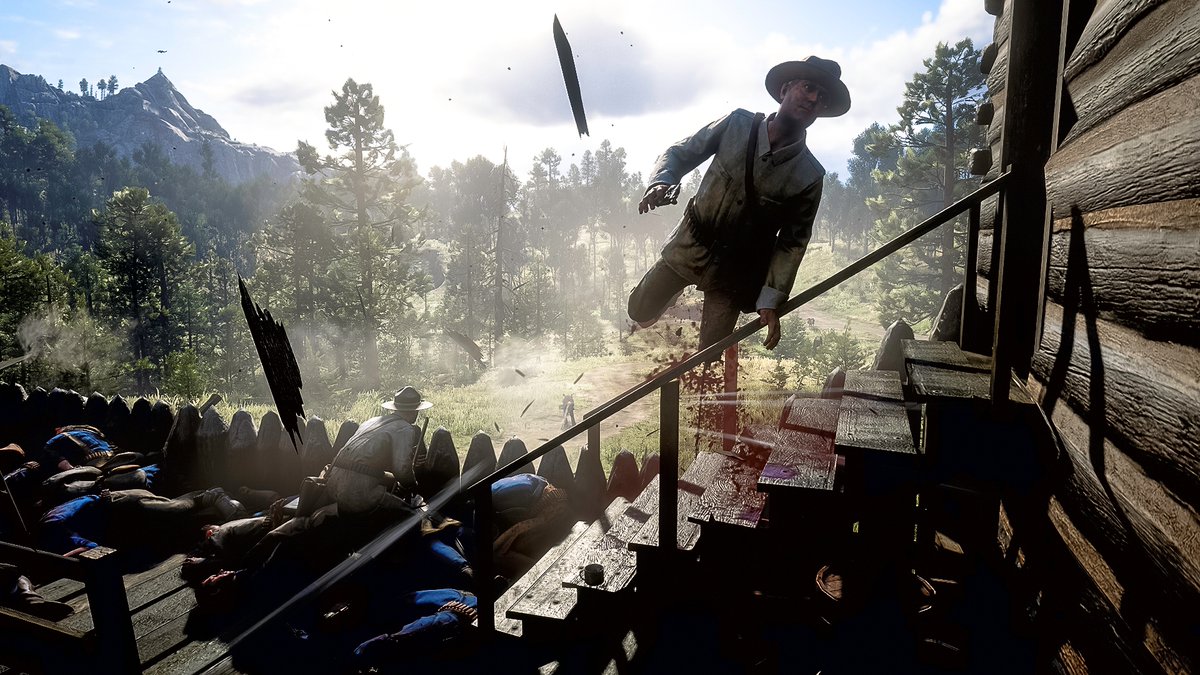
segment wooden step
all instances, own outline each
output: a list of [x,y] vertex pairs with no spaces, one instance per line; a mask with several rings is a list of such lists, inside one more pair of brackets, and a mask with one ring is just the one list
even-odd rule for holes
[[506,612],[543,577],[552,565],[558,561],[565,553],[588,528],[588,523],[577,522],[565,538],[561,542],[550,549],[523,575],[512,584],[495,602],[495,626],[497,631],[517,637],[523,636],[523,623],[518,619],[509,617]]
[[912,400],[921,402],[942,398],[973,399],[986,400],[990,398],[990,369],[977,359],[971,359],[954,342],[942,341],[902,340],[909,394]]
[[899,373],[892,371],[854,371],[848,373],[838,416],[835,448],[837,453],[852,457],[881,454],[896,457],[916,458],[917,454],[907,411],[904,403]]
[[837,466],[837,458],[834,446],[834,437],[837,427],[839,402],[835,400],[807,398],[798,398],[793,403],[786,427],[773,430],[767,429],[757,430],[756,435],[770,446],[770,454],[757,482],[758,489],[771,495],[773,501],[779,497],[818,495],[830,493],[834,490]]
[[757,528],[763,512],[766,496],[757,491],[758,478],[763,467],[762,461],[754,459],[744,461],[731,457],[714,453],[701,452],[687,472],[692,475],[691,482],[704,486],[705,490],[687,518],[693,522],[702,524],[713,523],[749,529]]
[[524,621],[526,631],[531,623],[562,622],[570,617],[578,602],[578,591],[574,588],[564,587],[562,581],[570,570],[578,569],[576,557],[585,555],[592,546],[601,541],[608,530],[624,513],[629,504],[624,498],[617,498],[607,507],[603,516],[592,523],[546,570],[506,611],[507,617]]
[[[693,481],[697,478],[690,468],[678,482],[677,500],[677,550],[693,551],[700,540],[700,526],[689,520],[688,516],[704,491],[704,487]],[[659,548],[660,523],[656,513],[648,519],[629,544],[629,548],[638,551],[647,551]],[[657,505],[659,490],[659,477],[655,476],[642,495],[649,494]]]
[[[618,593],[630,588],[637,573],[636,553],[629,546],[650,522],[657,524],[659,504],[659,480],[657,475],[631,505],[626,508],[600,540],[592,548],[573,559],[574,568],[568,568],[562,581],[564,586],[575,588],[585,593],[597,592],[608,593]],[[583,571],[586,565],[597,564],[603,568],[602,582],[590,585],[584,581]]]

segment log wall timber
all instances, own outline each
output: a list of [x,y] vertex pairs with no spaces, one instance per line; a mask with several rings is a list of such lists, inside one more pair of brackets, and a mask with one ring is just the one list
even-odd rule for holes
[[[1145,467],[1148,476],[1159,481],[1193,509],[1200,504],[1200,439],[1195,431],[1200,428],[1200,350],[1190,347],[1149,341],[1120,326],[1080,314],[1064,325],[1063,307],[1047,301],[1041,346],[1034,359],[1033,371],[1051,393],[1053,401],[1061,397],[1091,423],[1103,436],[1119,444],[1131,457]],[[1070,339],[1063,341],[1064,330]]]
[[1128,108],[1086,134],[1072,139],[1049,160],[1046,167],[1048,196],[1057,218],[1066,217],[1072,207],[1078,207],[1083,213],[1122,206],[1200,197],[1200,164],[1195,160],[1200,152],[1200,117],[1194,114],[1195,102],[1200,95],[1200,77],[1195,77],[1182,84]]
[[1133,663],[1146,662],[1145,653],[1165,672],[1188,672],[1193,657],[1188,655],[1186,637],[1194,623],[1181,608],[1194,606],[1200,595],[1200,572],[1197,555],[1200,527],[1195,511],[1180,503],[1177,497],[1145,474],[1143,468],[1110,440],[1094,438],[1096,426],[1075,413],[1064,400],[1047,400],[1048,392],[1037,379],[1031,386],[1044,407],[1053,407],[1052,420],[1063,441],[1067,456],[1061,458],[1064,478],[1050,502],[1047,515],[1057,535],[1091,581],[1100,598],[1079,598],[1080,605],[1091,605],[1092,618],[1109,628],[1105,633],[1123,640],[1119,649]]
[[[1103,57],[1067,82],[1078,120],[1067,136],[1067,140],[1077,137],[1122,110],[1156,92],[1161,91],[1200,72],[1200,0],[1172,0],[1155,8],[1130,26]],[[1081,54],[1086,52],[1090,45],[1081,41],[1075,52]]]
[[[1083,215],[1087,271],[1095,304],[1100,317],[1134,329],[1152,339],[1173,341],[1185,345],[1200,346],[1200,219],[1200,199],[1098,211]],[[1047,297],[1062,303],[1067,273],[1071,238],[1069,218],[1056,221],[1051,241]],[[991,278],[992,232],[980,231],[978,273],[982,277]]]
[[1133,23],[1157,6],[1164,4],[1167,0],[1102,0],[1095,8],[1077,43],[1076,48],[1070,56],[1065,68],[1064,76],[1068,81],[1073,79],[1085,69],[1103,58],[1117,43]]

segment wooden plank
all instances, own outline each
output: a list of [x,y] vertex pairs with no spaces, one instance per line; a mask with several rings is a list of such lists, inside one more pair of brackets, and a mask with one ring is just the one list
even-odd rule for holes
[[582,551],[594,542],[601,540],[611,523],[615,522],[629,505],[626,499],[618,497],[609,506],[602,517],[593,522],[561,558],[555,561],[541,578],[515,603],[507,610],[506,615],[511,618],[526,620],[532,619],[565,620],[575,608],[578,600],[578,593],[576,589],[562,586],[561,581],[572,564],[572,555],[582,555]]
[[1075,134],[1046,164],[1046,191],[1057,218],[1070,216],[1072,207],[1084,213],[1117,207],[1200,197],[1200,164],[1194,160],[1200,150],[1200,118],[1193,113],[1194,102],[1200,93],[1200,77],[1194,77],[1186,82],[1119,112],[1106,122],[1083,135]]
[[[1058,508],[1051,504],[1050,517],[1060,536],[1108,602],[1115,608],[1135,608],[1131,621],[1153,625],[1155,651],[1160,658],[1175,662],[1188,645],[1178,643],[1178,636],[1188,632],[1188,620],[1171,609],[1177,606],[1193,606],[1200,598],[1200,526],[1193,511],[1165,486],[1154,480],[1140,464],[1111,439],[1095,439],[1095,427],[1064,404],[1054,405],[1051,418],[1064,442],[1070,469],[1056,492]],[[1039,399],[1048,395],[1041,382],[1032,383]],[[1150,630],[1143,632],[1144,638],[1151,640]],[[1169,634],[1175,636],[1175,645],[1170,644]]]
[[1118,37],[1115,45],[1102,59],[1073,78],[1068,86],[1078,119],[1066,137],[1068,141],[1081,135],[1114,115],[1153,94],[1200,73],[1200,0],[1171,0],[1146,14]]
[[932,365],[924,365],[912,362],[908,367],[909,380],[913,399],[917,401],[927,401],[947,398],[989,400],[991,379],[988,374],[980,372],[969,372],[961,370],[952,370]]
[[48,600],[65,602],[84,593],[84,583],[73,579],[63,578],[42,585],[36,589],[38,593]]
[[589,525],[578,521],[562,542],[549,549],[525,574],[514,582],[495,602],[495,622],[496,630],[520,638],[523,633],[523,626],[520,620],[509,618],[505,612],[514,604],[536,583],[542,578],[552,565],[560,559],[563,555],[587,529]]
[[1065,66],[1064,77],[1068,82],[1076,78],[1083,70],[1097,62],[1109,52],[1126,33],[1131,25],[1151,10],[1165,3],[1167,0],[1101,0],[1094,9]]
[[[178,649],[164,656],[160,655],[159,660],[150,665],[143,670],[144,675],[190,675],[200,672],[209,662],[228,651],[228,643],[220,639],[213,638],[202,640],[193,640],[184,644]],[[186,617],[182,617],[171,624],[160,629],[163,633],[176,633],[178,628],[175,624],[186,624]],[[171,641],[161,640],[165,644]],[[157,641],[157,636],[150,636]]]
[[142,663],[147,663],[175,650],[190,640],[187,629],[190,611],[197,605],[194,593],[189,588],[184,588],[136,613],[133,618],[134,630],[137,637],[138,654]]
[[[851,398],[850,405],[862,400],[885,400],[899,402],[903,402],[903,392],[899,373],[895,371],[876,370],[847,371],[843,395],[843,406],[847,405],[846,397]],[[933,342],[925,341],[929,344],[937,344],[937,341]]]
[[[159,598],[174,592],[185,585],[179,573],[183,560],[187,557],[183,554],[175,554],[158,565],[147,570],[124,575],[123,580],[126,590],[127,601],[131,611],[135,612]],[[62,620],[62,624],[81,631],[91,630],[93,626],[90,607],[86,596],[81,595],[69,601],[76,613]]]
[[[658,476],[642,491],[634,502],[625,509],[595,546],[573,559],[574,569],[568,568],[562,579],[563,586],[609,593],[620,592],[629,587],[637,573],[636,557],[629,544],[646,524],[652,521],[657,522],[659,487]],[[603,582],[593,585],[583,582],[583,571],[586,565],[599,564],[604,570]]]
[[[1009,54],[1011,41],[1000,45],[996,60],[986,78],[989,94],[994,100],[998,97],[1005,97],[1009,66]],[[996,102],[998,109],[1001,103]]]
[[706,468],[704,472],[711,476],[704,492],[688,518],[694,522],[713,522],[745,528],[756,528],[765,504],[765,496],[757,491],[757,483],[763,464],[710,453],[700,453],[695,461],[715,465],[710,469]]
[[[694,473],[691,468],[697,466],[695,462],[678,482],[677,503],[677,550],[692,551],[697,544],[701,534],[699,525],[688,520],[688,516],[704,490],[704,486],[696,482],[699,469]],[[629,542],[629,549],[638,550],[658,547],[660,527],[658,518],[650,518]],[[657,475],[646,489],[657,494],[659,484]]]
[[1054,399],[1061,398],[1130,454],[1151,476],[1194,507],[1200,504],[1200,440],[1195,432],[1200,426],[1200,350],[1186,346],[1150,341],[1123,327],[1103,320],[1072,316],[1064,324],[1063,307],[1047,302],[1042,342],[1034,360],[1034,373],[1046,383]]
[[1004,11],[994,20],[993,35],[993,42],[1002,45],[1006,44],[1010,37],[1011,22],[1008,19],[1009,13]]
[[[773,494],[791,491],[831,492],[835,484],[837,457],[834,451],[834,436],[837,426],[839,401],[820,399],[797,399],[795,408],[801,408],[797,415],[797,420],[803,419],[807,426],[803,428],[781,429],[777,431],[769,458],[760,475],[757,485],[758,489]],[[846,374],[849,383],[851,373]]]
[[965,369],[972,368],[966,356],[957,343],[950,341],[913,340],[902,340],[903,355],[906,363],[916,363],[920,365],[934,365],[947,368],[958,367]]
[[1028,261],[1043,259],[1050,214],[1046,196],[1044,167],[1053,147],[1053,132],[1059,111],[1057,91],[1058,69],[1046,65],[1060,62],[1064,0],[1018,0],[1013,3],[1011,14],[1012,28],[1009,50],[1009,90],[1006,96],[1002,156],[1011,173],[1003,201],[1004,223],[999,229],[1000,265],[996,271],[998,300],[995,305],[993,403],[999,407],[1007,399],[1011,373],[1023,378],[1027,375],[1036,337],[1042,273]]
[[[857,371],[848,373],[837,423],[835,448],[838,454],[849,456],[866,452],[882,452],[900,455],[917,455],[917,450],[914,444],[903,397],[899,373],[892,371]],[[956,343],[927,342],[923,345],[907,344],[919,342],[914,340],[906,340],[902,342],[908,364],[910,357],[928,356],[935,353],[944,353],[948,358],[968,363]],[[949,349],[944,345],[952,345],[954,349]]]

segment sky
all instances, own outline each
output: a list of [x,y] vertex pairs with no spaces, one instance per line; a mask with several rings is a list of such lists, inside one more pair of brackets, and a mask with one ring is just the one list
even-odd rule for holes
[[[814,54],[839,61],[852,98],[852,109],[843,117],[819,119],[809,130],[809,147],[827,169],[844,175],[854,137],[873,122],[894,123],[904,86],[938,44],[970,37],[980,50],[991,41],[993,18],[984,12],[982,0],[744,0],[740,2],[524,1],[513,3],[461,0],[0,0],[0,63],[77,91],[81,77],[93,83],[114,74],[123,88],[147,79],[160,68],[192,105],[213,116],[237,140],[292,152],[300,139],[326,150],[324,110],[347,77],[372,84],[386,111],[386,124],[414,157],[421,172],[480,154],[499,164],[506,153],[518,176],[525,176],[534,155],[551,146],[564,157],[564,169],[605,139],[627,151],[627,170],[647,175],[663,149],[737,107],[770,113],[778,107],[762,85],[766,72],[774,64]],[[573,48],[591,137],[577,135],[554,46],[551,23],[557,14]]]

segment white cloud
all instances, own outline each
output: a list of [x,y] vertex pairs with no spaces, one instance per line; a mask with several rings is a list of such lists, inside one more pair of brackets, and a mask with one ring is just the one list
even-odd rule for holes
[[[135,76],[161,64],[191,102],[211,114],[238,139],[290,151],[301,138],[324,148],[324,108],[347,77],[374,84],[398,142],[409,145],[422,170],[480,154],[498,162],[506,145],[518,175],[525,175],[533,155],[545,147],[556,147],[568,165],[606,138],[628,151],[628,170],[647,173],[655,157],[667,146],[737,106],[769,112],[776,106],[761,86],[766,70],[777,62],[815,54],[840,61],[855,104],[845,117],[819,120],[810,133],[810,146],[828,170],[843,173],[853,138],[873,122],[893,122],[904,86],[938,42],[990,35],[992,20],[977,0],[943,0],[937,10],[896,31],[863,30],[871,38],[844,38],[804,28],[804,8],[793,8],[761,20],[720,22],[729,5],[711,0],[711,8],[664,0],[648,20],[645,2],[545,0],[517,3],[474,2],[384,2],[297,0],[265,6],[253,0],[206,0],[209,13],[156,9],[177,28],[145,48],[170,48],[152,63],[139,61]],[[574,50],[592,137],[577,138],[551,35],[552,17],[557,12]]]
[[16,41],[8,40],[0,40],[0,54],[9,55],[16,55],[18,43]]
[[63,40],[75,40],[81,37],[81,33],[77,30],[71,29],[55,29],[53,32],[56,37]]

